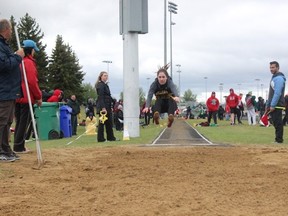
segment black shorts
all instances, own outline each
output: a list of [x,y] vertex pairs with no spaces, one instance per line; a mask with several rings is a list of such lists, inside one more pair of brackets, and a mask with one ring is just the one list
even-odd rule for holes
[[233,114],[231,113],[237,114],[237,108],[235,106],[234,108],[230,107],[230,113]]

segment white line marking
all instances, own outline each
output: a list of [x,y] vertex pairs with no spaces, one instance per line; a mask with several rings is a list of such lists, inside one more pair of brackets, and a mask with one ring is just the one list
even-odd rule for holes
[[167,128],[167,126],[159,135],[154,141],[151,145],[155,145],[155,144],[159,139],[163,133],[164,133]]
[[188,121],[185,121],[187,125],[188,125],[195,131],[196,131],[199,136],[201,137],[207,142],[212,145],[214,144],[212,142],[208,140],[194,128],[189,124],[186,122]]

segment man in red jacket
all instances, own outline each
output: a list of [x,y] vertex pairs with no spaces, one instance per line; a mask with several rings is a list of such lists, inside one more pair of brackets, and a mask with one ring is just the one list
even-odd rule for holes
[[217,125],[217,114],[219,107],[219,100],[214,96],[216,95],[215,92],[212,92],[211,97],[208,98],[206,102],[207,109],[208,113],[208,122],[210,126],[211,119],[213,116],[214,124]]
[[231,125],[235,125],[234,119],[235,121],[235,115],[237,115],[237,108],[239,101],[239,96],[235,94],[233,89],[231,87],[230,92],[230,94],[228,95],[226,99],[226,103],[229,107],[230,108],[230,112],[231,116],[230,117]]
[[[23,97],[16,100],[15,115],[16,123],[14,135],[14,144],[13,148],[14,152],[19,153],[28,153],[29,151],[25,146],[25,135],[31,121],[31,116],[29,107],[28,98],[26,87],[23,75],[22,66],[21,66],[22,77],[21,86],[23,94]],[[32,105],[33,104],[37,103],[38,107],[42,105],[42,93],[38,85],[38,73],[36,67],[35,59],[33,58],[35,51],[39,51],[39,50],[35,42],[31,40],[23,40],[23,47],[25,55],[23,59],[25,67],[26,74],[30,95]]]

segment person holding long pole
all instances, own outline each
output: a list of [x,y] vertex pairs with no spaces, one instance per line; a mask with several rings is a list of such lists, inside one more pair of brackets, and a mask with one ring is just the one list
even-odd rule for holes
[[10,127],[13,121],[15,105],[15,100],[21,96],[21,74],[19,66],[24,56],[24,52],[21,48],[14,53],[8,45],[7,41],[11,39],[12,35],[12,27],[10,22],[6,19],[1,19],[0,22],[0,162],[12,162],[19,158],[12,150],[9,144]]
[[[13,149],[15,153],[19,154],[23,153],[27,153],[30,151],[25,146],[25,133],[28,129],[31,121],[31,115],[29,109],[28,97],[25,83],[24,78],[22,78],[21,87],[22,87],[23,97],[16,100],[16,104],[15,113],[16,124],[14,134],[14,144]],[[35,52],[40,51],[36,44],[33,40],[24,40],[22,46],[24,50],[25,56],[23,60],[25,67],[28,85],[30,93],[31,103],[40,106],[42,105],[42,94],[38,84],[38,74],[34,57]],[[21,72],[23,73],[23,68]]]
[[[23,76],[26,89],[28,101],[30,113],[32,121],[33,129],[35,134],[36,142],[37,157],[38,163],[38,168],[41,168],[44,163],[43,156],[42,158],[41,146],[40,144],[38,135],[35,121],[34,116],[34,114],[31,100],[29,87],[28,84],[26,73],[25,64],[23,60],[22,61],[21,60],[22,64],[21,63],[23,73],[22,74]],[[16,25],[15,28],[15,32],[17,43],[20,50],[21,46],[20,48],[20,42],[17,27],[16,29]]]

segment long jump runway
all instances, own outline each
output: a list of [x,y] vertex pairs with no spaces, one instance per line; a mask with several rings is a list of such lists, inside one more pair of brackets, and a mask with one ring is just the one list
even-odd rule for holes
[[217,144],[214,144],[199,133],[183,119],[175,119],[174,123],[173,124],[170,128],[165,128],[161,133],[154,141],[150,146],[203,146],[217,146]]

